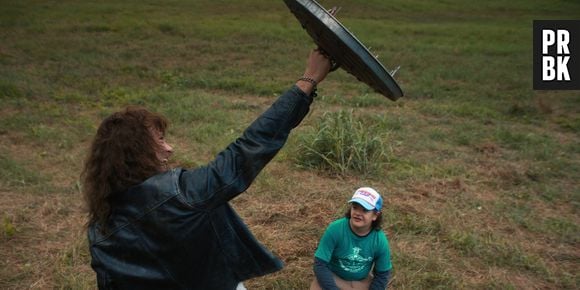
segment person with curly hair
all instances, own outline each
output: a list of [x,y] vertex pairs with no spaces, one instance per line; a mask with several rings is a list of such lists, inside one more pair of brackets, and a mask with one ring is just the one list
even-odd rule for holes
[[96,271],[98,289],[244,289],[242,281],[282,269],[282,262],[258,242],[228,202],[245,191],[261,171],[284,145],[290,133],[305,117],[316,94],[316,87],[329,73],[331,66],[329,59],[318,49],[310,52],[304,74],[263,113],[235,140],[206,165],[196,168],[168,168],[168,161],[174,150],[165,140],[168,122],[165,117],[141,107],[129,107],[106,118],[101,123],[91,144],[82,174],[83,192],[88,210],[88,236],[91,258],[91,266]]

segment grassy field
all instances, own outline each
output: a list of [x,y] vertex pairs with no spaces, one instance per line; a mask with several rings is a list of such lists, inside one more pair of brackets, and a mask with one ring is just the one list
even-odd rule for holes
[[[319,88],[319,96],[302,125],[293,133],[287,145],[247,191],[232,202],[257,237],[285,261],[285,268],[279,273],[245,282],[249,289],[307,289],[313,276],[311,268],[315,247],[327,224],[341,215],[354,188],[367,185],[377,188],[386,198],[384,228],[390,239],[394,268],[391,289],[580,289],[580,92],[532,91],[532,19],[580,19],[580,2],[560,0],[512,1],[320,0],[325,7],[342,6],[338,18],[390,68],[401,66],[396,78],[406,95],[395,103],[377,94],[342,70],[332,73]],[[176,150],[173,166],[193,167],[206,163],[235,137],[283,91],[291,86],[302,73],[312,42],[282,1],[248,0],[146,1],[16,1],[0,0],[0,289],[95,289],[84,228],[85,218],[80,192],[79,174],[88,144],[102,117],[129,104],[140,104],[167,115],[171,121],[168,138]],[[380,157],[365,165],[373,171],[307,166],[300,148],[334,116],[345,116],[354,128],[381,145]]]

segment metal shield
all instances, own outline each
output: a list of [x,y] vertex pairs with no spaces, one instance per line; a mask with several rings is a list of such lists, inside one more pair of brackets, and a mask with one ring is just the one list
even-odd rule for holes
[[403,92],[392,76],[371,52],[327,10],[314,0],[284,0],[287,6],[299,21],[317,45],[323,50],[341,67],[361,81],[367,84],[377,92],[394,101],[403,96]]

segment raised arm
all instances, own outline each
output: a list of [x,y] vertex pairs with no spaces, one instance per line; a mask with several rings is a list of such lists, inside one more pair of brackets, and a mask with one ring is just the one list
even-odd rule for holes
[[314,49],[310,54],[303,78],[312,78],[314,82],[300,80],[274,102],[272,106],[268,109],[251,124],[238,139],[217,155],[215,159],[206,166],[193,170],[186,170],[181,173],[180,184],[187,201],[193,205],[207,207],[215,207],[230,200],[247,189],[259,173],[284,145],[291,130],[297,126],[306,115],[313,100],[312,95],[315,85],[324,80],[330,68],[329,60]]

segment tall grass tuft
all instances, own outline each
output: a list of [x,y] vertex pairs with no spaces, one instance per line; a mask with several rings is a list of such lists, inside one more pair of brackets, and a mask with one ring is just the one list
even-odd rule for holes
[[352,110],[347,111],[341,110],[342,111],[325,113],[318,124],[317,128],[313,132],[302,135],[299,141],[296,157],[296,161],[299,166],[324,170],[343,175],[350,173],[354,173],[368,175],[374,175],[378,173],[387,159],[387,154],[381,136],[377,136],[372,127],[367,127],[359,120],[354,117]]

